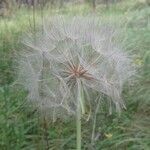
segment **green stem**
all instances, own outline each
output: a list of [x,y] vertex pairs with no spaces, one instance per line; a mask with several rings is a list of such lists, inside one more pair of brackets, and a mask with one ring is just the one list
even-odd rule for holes
[[78,105],[77,108],[78,106],[77,111],[77,117],[76,121],[77,131],[77,150],[81,150],[81,109],[79,103]]
[[76,143],[77,141],[76,146],[77,150],[81,150],[81,105],[82,97],[81,84],[79,80],[78,85],[78,91],[77,106],[77,114],[76,121],[77,135],[77,140]]
[[45,146],[45,150],[49,150],[49,145],[48,132],[48,124],[45,117],[44,118],[43,128],[44,130],[44,138]]

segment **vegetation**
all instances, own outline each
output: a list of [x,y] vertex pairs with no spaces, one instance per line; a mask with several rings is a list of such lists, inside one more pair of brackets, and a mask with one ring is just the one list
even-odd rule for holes
[[[69,5],[65,6],[60,9],[56,8],[46,7],[42,10],[38,9],[34,12],[32,8],[21,7],[21,9],[17,8],[17,11],[12,10],[13,13],[5,17],[0,18],[0,82],[0,150],[9,150],[13,149],[18,150],[27,150],[31,149],[44,150],[46,149],[47,141],[48,139],[50,149],[53,150],[67,150],[75,149],[76,129],[74,119],[67,119],[63,122],[58,119],[55,123],[51,122],[46,127],[40,120],[38,115],[27,102],[27,93],[24,88],[17,84],[16,79],[16,72],[17,68],[16,61],[16,53],[23,50],[20,41],[23,33],[33,29],[37,24],[37,22],[41,22],[43,16],[52,16],[56,14],[66,14],[72,16],[80,14],[83,15],[93,12],[89,5],[83,4],[78,5]],[[105,102],[101,102],[100,107],[100,111],[97,112],[96,125],[96,129],[94,139],[94,144],[91,148],[91,139],[93,127],[92,125],[92,121],[86,122],[82,122],[82,129],[83,140],[82,149],[97,150],[142,150],[150,150],[150,117],[149,119],[150,111],[150,95],[149,91],[150,85],[150,50],[150,35],[149,37],[150,25],[149,21],[150,11],[149,6],[137,1],[130,0],[126,1],[122,1],[115,4],[110,4],[108,8],[101,4],[96,6],[95,13],[104,21],[109,21],[126,26],[126,39],[124,43],[128,52],[135,55],[134,62],[138,67],[136,80],[130,87],[124,86],[123,97],[126,102],[127,110],[124,110],[119,117],[115,112],[111,116],[106,109]]]

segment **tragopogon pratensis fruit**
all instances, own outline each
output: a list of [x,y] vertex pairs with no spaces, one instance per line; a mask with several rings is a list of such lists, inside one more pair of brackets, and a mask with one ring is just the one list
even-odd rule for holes
[[[20,78],[23,84],[28,91],[28,98],[34,106],[36,106],[40,112],[48,117],[51,115],[54,121],[58,118],[63,118],[69,115],[77,115],[78,121],[80,120],[81,114],[85,114],[87,107],[90,107],[94,100],[92,92],[96,92],[98,94],[103,94],[107,96],[111,99],[111,104],[116,106],[116,109],[119,113],[121,109],[125,107],[124,103],[121,97],[121,95],[124,83],[130,79],[134,72],[130,58],[126,52],[121,47],[121,43],[117,43],[115,39],[117,35],[116,31],[109,25],[105,26],[101,24],[97,18],[83,17],[75,17],[71,18],[61,17],[53,17],[51,21],[44,26],[43,30],[36,32],[35,36],[29,35],[22,40],[26,48],[20,60],[20,73],[19,71]],[[78,148],[81,147],[79,143]],[[77,128],[80,128],[79,124]]]
[[81,84],[84,97],[84,102],[80,102],[81,109],[84,114],[85,106],[90,104],[90,100],[94,100],[90,96],[91,91],[96,91],[100,94],[102,93],[110,97],[113,103],[115,104],[117,111],[124,107],[124,103],[121,97],[121,93],[123,88],[123,84],[132,76],[134,72],[132,66],[131,61],[127,53],[122,50],[120,44],[115,42],[116,31],[109,26],[101,25],[97,18],[83,17],[74,17],[71,19],[64,17],[54,17],[49,24],[44,26],[44,30],[36,33],[35,37],[29,34],[22,40],[26,48],[22,55],[23,56],[20,60],[20,70],[19,75],[23,84],[29,92],[28,99],[43,112],[49,115],[53,114],[53,118],[58,117],[62,115],[61,110],[62,110],[70,114],[75,114],[77,105],[77,90]]

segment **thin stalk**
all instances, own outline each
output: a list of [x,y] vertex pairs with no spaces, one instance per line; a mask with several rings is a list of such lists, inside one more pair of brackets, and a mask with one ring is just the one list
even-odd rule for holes
[[44,31],[43,32],[44,28],[44,12],[43,8],[44,10],[44,5],[45,1],[43,0],[43,1],[40,6],[42,7],[40,7],[41,9],[41,15],[42,27],[42,34]]
[[97,102],[98,100],[97,106],[95,112],[93,124],[92,134],[91,139],[91,145],[93,146],[94,145],[95,135],[95,131],[96,125],[97,115],[99,110],[100,104],[100,97],[98,97]]
[[34,35],[35,37],[36,29],[36,17],[35,14],[36,16],[35,11],[36,11],[35,4],[35,0],[33,0],[33,23]]
[[[46,116],[44,116],[44,127],[43,125],[44,131],[44,139],[46,147],[44,148],[47,150],[49,149],[49,145],[48,134],[48,124],[46,118]],[[44,52],[42,53],[43,59],[43,67],[41,73],[41,79],[42,81],[41,86],[41,90],[43,90],[43,81],[45,75],[44,75],[46,63],[45,54]],[[41,97],[44,97],[43,91],[41,93]]]
[[[49,149],[49,145],[48,132],[48,123],[46,119],[46,114],[44,114],[43,123],[43,128],[44,132],[43,130],[43,136],[45,148],[45,150],[48,150]],[[45,75],[45,69],[46,63],[45,54],[46,53],[42,52],[43,61],[41,73],[41,87],[40,85],[41,90],[40,94],[41,98],[44,98],[43,88],[44,82],[43,84],[44,80],[43,82]]]
[[77,107],[77,117],[76,121],[77,133],[77,150],[81,150],[81,109],[79,104]]
[[76,132],[77,136],[76,139],[77,137],[76,142],[77,142],[76,145],[77,150],[81,150],[81,138],[82,140],[81,135],[81,102],[83,97],[82,92],[81,82],[79,80],[77,81],[78,83],[78,90],[77,105],[77,111],[76,124],[77,132],[76,130],[77,134]]
[[48,124],[44,116],[44,122],[43,126],[44,130],[44,134],[45,148],[47,150],[49,150],[49,145],[48,132]]

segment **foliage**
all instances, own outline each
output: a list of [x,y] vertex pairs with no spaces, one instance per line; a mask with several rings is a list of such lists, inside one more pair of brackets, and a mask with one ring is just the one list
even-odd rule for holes
[[[132,51],[136,56],[134,61],[139,67],[137,81],[130,87],[124,87],[123,98],[126,100],[127,110],[123,112],[120,117],[113,113],[110,117],[105,110],[105,103],[102,102],[100,106],[101,111],[97,115],[96,125],[97,129],[95,132],[96,137],[95,140],[95,149],[110,150],[120,149],[125,150],[125,149],[134,150],[148,150],[150,146],[149,120],[150,106],[149,82],[150,74],[149,68],[150,60],[150,55],[149,51],[150,45],[149,29],[148,14],[148,7],[146,6],[139,9],[142,14],[139,18],[139,11],[136,10],[134,1],[129,1],[123,1],[117,4],[118,8],[111,4],[109,10],[100,6],[97,7],[96,13],[106,21],[115,18],[117,21],[122,22],[126,25],[126,38],[125,43],[127,52]],[[18,41],[22,32],[26,31],[28,27],[33,25],[32,20],[32,11],[25,8],[23,8],[15,12],[13,18],[4,18],[0,20],[0,54],[2,59],[0,61],[0,76],[1,80],[0,97],[0,149],[5,150],[16,149],[44,149],[43,130],[42,124],[38,119],[34,110],[30,109],[30,105],[26,105],[26,97],[27,93],[20,87],[19,87],[14,84],[15,72],[14,73],[15,64],[12,64],[15,54],[14,50],[20,51],[20,46]],[[59,119],[55,124],[51,123],[49,124],[48,137],[51,149],[73,149],[75,146],[75,128],[73,119],[72,121],[67,120],[63,123]],[[70,15],[82,14],[83,15],[90,11],[88,6],[84,5],[74,6],[63,8],[60,10],[48,9],[44,10],[44,14],[59,14],[66,13]],[[83,149],[92,149],[90,145],[92,126],[92,120],[87,123],[82,122],[83,129],[82,133],[83,137]],[[41,19],[40,16],[41,12],[36,11],[36,21]]]

